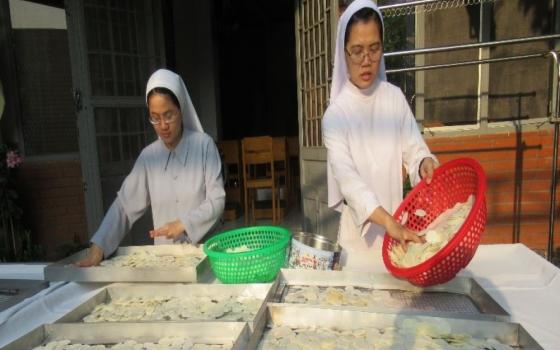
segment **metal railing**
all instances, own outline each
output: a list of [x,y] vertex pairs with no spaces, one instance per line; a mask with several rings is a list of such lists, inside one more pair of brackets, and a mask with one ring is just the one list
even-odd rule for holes
[[[385,72],[389,74],[457,67],[471,65],[491,64],[493,63],[536,58],[551,58],[553,63],[552,66],[552,77],[549,95],[549,105],[550,111],[549,122],[554,125],[553,157],[551,173],[551,194],[549,210],[549,219],[547,253],[547,258],[550,262],[554,253],[554,231],[556,210],[556,195],[558,163],[558,142],[560,135],[560,54],[554,50],[549,52],[520,55],[486,59],[475,60],[433,65],[428,65],[395,69],[389,69]],[[539,41],[557,40],[560,39],[560,34],[547,35],[523,38],[511,39],[487,42],[449,46],[417,49],[392,52],[384,54],[384,57],[397,57],[401,56],[440,53],[459,50],[483,48],[503,45],[518,44]]]
[[415,1],[404,2],[396,4],[379,6],[379,8],[382,12],[384,18],[412,15],[419,13],[426,13],[435,11],[476,5],[493,2],[498,0],[419,0]]
[[549,261],[552,259],[554,247],[554,237],[555,215],[556,200],[557,168],[558,146],[560,115],[560,69],[559,54],[552,50],[549,54],[552,60],[552,78],[550,90],[549,104],[550,112],[549,121],[554,124],[554,135],[551,183],[551,195],[549,211],[549,234],[547,248],[547,257]]
[[485,64],[518,60],[527,59],[537,58],[541,58],[545,57],[550,53],[546,52],[544,53],[512,56],[496,58],[488,59],[465,61],[457,62],[453,63],[432,65],[426,65],[417,67],[413,67],[396,69],[392,69],[386,70],[386,74],[400,73],[407,72],[417,71],[434,70],[432,69],[450,68],[463,66]]
[[398,51],[385,53],[383,57],[394,57],[410,55],[428,54],[446,52],[460,50],[482,48],[503,45],[519,44],[537,41],[545,41],[557,39],[560,39],[560,34],[549,34],[551,35],[536,36],[530,37],[509,39],[476,43],[446,46],[427,48],[408,50]]
[[434,3],[441,2],[441,0],[420,0],[416,1],[412,1],[403,3],[388,5],[383,6],[379,6],[380,11],[390,10],[398,8],[409,7],[416,6],[420,6]]

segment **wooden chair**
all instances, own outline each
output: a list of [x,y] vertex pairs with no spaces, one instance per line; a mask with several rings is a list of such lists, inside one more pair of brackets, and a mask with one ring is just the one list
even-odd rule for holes
[[245,224],[249,223],[249,215],[251,215],[251,222],[255,222],[255,210],[256,190],[270,188],[272,196],[272,219],[273,223],[277,223],[277,208],[279,205],[279,200],[278,189],[276,185],[277,179],[275,172],[273,148],[273,139],[269,136],[261,136],[257,137],[242,138],[243,183],[244,191]]
[[[290,197],[289,198],[290,178],[290,172],[288,160],[287,147],[286,137],[273,137],[273,150],[274,160],[275,174],[278,180],[277,182],[279,190],[283,187],[283,197],[284,199],[286,210],[289,205]],[[281,221],[283,214],[282,216],[283,211],[281,205],[278,208],[278,216]],[[282,203],[282,197],[280,194],[279,203]]]
[[224,188],[226,192],[226,203],[223,217],[227,220],[235,220],[241,212],[242,205],[242,176],[241,153],[241,149],[239,140],[224,140],[218,142],[217,145],[222,161],[222,165],[224,170]]
[[300,180],[299,157],[299,140],[297,136],[292,137],[288,137],[287,140],[288,167],[290,180],[290,184],[289,192],[291,199],[297,201],[296,196],[298,194],[300,186]]

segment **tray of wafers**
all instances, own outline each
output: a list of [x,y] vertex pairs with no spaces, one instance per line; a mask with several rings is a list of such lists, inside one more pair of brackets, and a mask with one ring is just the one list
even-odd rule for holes
[[1,348],[0,350],[29,350],[70,349],[97,350],[114,348],[119,349],[174,349],[243,350],[247,349],[250,336],[247,324],[240,322],[221,323],[213,322],[203,323],[177,323],[173,324],[153,323],[129,323],[113,324],[109,323],[89,324],[72,323],[68,324],[47,324],[39,327]]
[[447,283],[429,287],[419,287],[385,273],[361,273],[341,271],[325,271],[294,269],[282,269],[277,279],[278,287],[274,300],[279,303],[290,304],[296,306],[307,306],[312,305],[317,307],[348,310],[409,314],[416,314],[430,316],[487,320],[501,320],[506,321],[510,319],[509,315],[474,279],[467,277],[457,277]]
[[503,350],[524,349],[539,350],[543,349],[520,324],[501,321],[462,319],[393,313],[382,313],[329,309],[306,305],[300,307],[284,304],[269,304],[267,316],[268,320],[261,339],[255,343],[250,343],[249,349],[269,350],[290,348],[296,350],[323,348],[328,349],[350,349],[359,350],[392,349],[460,349]]
[[189,244],[173,244],[169,245],[153,245],[120,247],[111,257],[102,261],[99,266],[85,267],[76,267],[74,263],[84,258],[89,253],[86,249],[60,261],[46,266],[44,272],[45,280],[54,281],[101,282],[201,282],[211,277],[211,272],[207,258],[201,247]]

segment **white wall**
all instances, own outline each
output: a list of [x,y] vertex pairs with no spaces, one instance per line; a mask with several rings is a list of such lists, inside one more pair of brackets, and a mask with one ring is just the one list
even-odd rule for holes
[[17,29],[67,29],[65,11],[62,9],[43,5],[21,0],[9,0],[10,12],[12,28]]
[[217,141],[220,132],[219,117],[218,73],[216,67],[216,54],[212,29],[211,1],[183,0],[173,0],[173,11],[175,31],[175,48],[176,70],[183,78],[205,131]]

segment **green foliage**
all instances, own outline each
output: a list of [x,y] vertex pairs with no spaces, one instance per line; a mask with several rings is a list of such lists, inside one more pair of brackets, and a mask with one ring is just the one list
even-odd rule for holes
[[43,253],[40,247],[32,243],[31,233],[23,227],[22,222],[23,211],[19,203],[19,196],[16,189],[15,174],[22,163],[23,159],[18,153],[17,148],[6,144],[0,144],[0,262],[17,261],[33,261],[43,257]]
[[[384,40],[384,52],[392,52],[405,50],[410,48],[411,45],[407,42],[407,20],[406,16],[399,16],[397,17],[389,17],[384,20],[385,31]],[[397,57],[387,57],[385,60],[387,69],[405,68],[414,65],[413,56],[399,56]],[[389,81],[406,91],[406,74],[400,73],[388,75]]]

